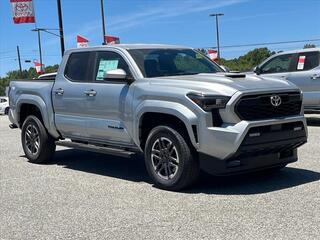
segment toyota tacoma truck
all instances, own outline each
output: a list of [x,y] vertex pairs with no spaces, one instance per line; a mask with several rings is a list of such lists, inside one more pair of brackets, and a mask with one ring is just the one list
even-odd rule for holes
[[9,117],[12,123],[10,128],[21,127],[21,139],[24,152],[31,163],[45,163],[51,160],[57,146],[62,146],[126,157],[143,153],[147,171],[156,186],[169,190],[180,190],[187,187],[196,180],[200,170],[217,175],[228,175],[270,169],[280,169],[297,160],[297,148],[307,142],[307,131],[306,122],[302,110],[302,93],[293,83],[272,78],[268,79],[237,73],[226,73],[216,64],[200,53],[190,48],[176,46],[131,44],[125,45],[103,46],[66,51],[55,79],[29,80],[11,80],[9,92],[10,104]]

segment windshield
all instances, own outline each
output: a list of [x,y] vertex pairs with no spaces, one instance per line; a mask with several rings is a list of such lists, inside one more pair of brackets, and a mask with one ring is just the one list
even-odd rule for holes
[[154,77],[170,76],[185,75],[192,75],[202,73],[211,73],[224,72],[218,65],[214,63],[201,53],[190,49],[132,49],[128,51],[136,62],[141,71],[144,76],[149,78]]

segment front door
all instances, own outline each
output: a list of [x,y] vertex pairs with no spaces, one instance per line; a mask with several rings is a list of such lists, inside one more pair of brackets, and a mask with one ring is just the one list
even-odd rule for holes
[[125,80],[119,80],[113,79],[105,80],[104,75],[108,70],[121,69],[125,70],[128,75],[131,75],[129,67],[125,60],[119,53],[108,50],[109,51],[98,51],[96,54],[94,69],[94,77],[93,82],[87,90],[90,94],[86,96],[87,113],[90,117],[87,119],[86,126],[88,133],[90,139],[100,142],[106,142],[128,144],[133,144],[128,132],[128,126],[125,122],[131,122],[127,120],[131,118],[131,106],[133,95],[133,89],[129,83]]
[[261,76],[266,76],[275,78],[283,80],[287,80],[289,78],[291,65],[293,64],[295,54],[285,54],[283,55],[279,55],[272,58],[267,62],[263,64],[260,68],[261,73]]

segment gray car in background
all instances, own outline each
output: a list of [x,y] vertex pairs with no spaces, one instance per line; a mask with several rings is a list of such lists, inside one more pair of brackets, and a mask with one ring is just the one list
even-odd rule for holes
[[303,101],[304,109],[320,109],[320,48],[312,48],[306,49],[292,51],[282,52],[274,55],[265,60],[265,61],[255,68],[255,73],[263,77],[270,77],[284,80],[288,80],[296,85],[302,90],[304,98]]

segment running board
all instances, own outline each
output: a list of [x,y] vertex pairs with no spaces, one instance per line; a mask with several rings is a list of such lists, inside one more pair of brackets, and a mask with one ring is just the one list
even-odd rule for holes
[[122,149],[118,149],[107,147],[93,145],[89,144],[73,142],[69,141],[57,141],[54,143],[58,146],[61,146],[71,148],[88,151],[100,153],[113,155],[116,156],[129,158],[136,154],[137,153],[133,151],[129,151]]

